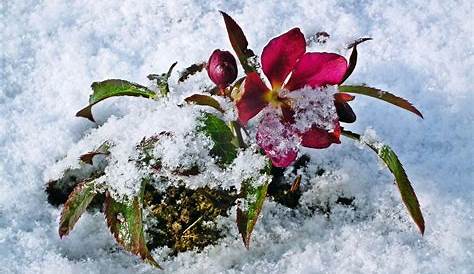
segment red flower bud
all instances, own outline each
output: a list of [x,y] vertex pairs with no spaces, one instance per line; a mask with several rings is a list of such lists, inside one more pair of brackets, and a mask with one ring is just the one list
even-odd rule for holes
[[211,55],[207,64],[207,71],[210,79],[221,89],[225,88],[231,84],[237,77],[237,66],[236,61],[233,55],[228,51],[223,51],[216,49]]

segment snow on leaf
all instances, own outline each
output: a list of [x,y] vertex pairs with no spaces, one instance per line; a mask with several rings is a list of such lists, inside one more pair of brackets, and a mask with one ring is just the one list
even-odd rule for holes
[[[398,187],[402,200],[406,207],[411,217],[419,229],[422,235],[424,234],[425,226],[424,220],[417,197],[405,171],[402,165],[394,151],[389,146],[385,145],[378,146],[366,141],[365,144],[375,151],[380,158],[386,164],[390,171],[395,176],[395,181]],[[361,142],[364,138],[359,134],[344,130],[342,130],[342,135]]]
[[169,93],[169,85],[168,81],[175,66],[176,66],[177,62],[174,62],[170,67],[167,73],[157,74],[151,74],[146,77],[150,80],[156,80],[157,85],[160,91],[161,96],[167,96]]
[[423,116],[419,110],[406,100],[400,97],[394,95],[386,91],[381,90],[376,88],[369,87],[361,85],[343,85],[339,87],[339,92],[349,93],[360,94],[368,96],[379,99],[409,111],[423,118]]
[[210,138],[214,143],[214,144],[210,152],[212,155],[218,158],[217,161],[220,165],[224,166],[230,164],[236,158],[237,154],[237,148],[233,145],[232,141],[234,137],[230,128],[226,124],[225,122],[216,116],[208,113],[204,113],[202,120],[202,125],[198,129]]
[[69,196],[65,204],[61,214],[59,226],[59,234],[62,239],[63,236],[67,236],[86,209],[96,195],[94,181],[95,180],[83,182],[77,185]]
[[257,70],[251,59],[255,56],[254,52],[250,49],[248,49],[248,42],[241,28],[229,15],[222,11],[220,11],[224,19],[226,27],[230,42],[241,64],[244,69],[245,73],[249,73]]
[[105,215],[108,226],[111,232],[119,245],[121,246],[126,250],[141,257],[144,261],[157,268],[161,268],[161,266],[155,261],[147,247],[144,236],[144,231],[142,219],[142,199],[143,193],[140,195],[135,197],[128,201],[120,202],[114,200],[110,194],[106,192],[105,209]]
[[199,63],[193,64],[185,69],[180,74],[180,78],[179,76],[178,82],[183,82],[189,78],[191,76],[199,72],[200,72],[206,67],[207,63],[206,62],[203,62]]
[[237,224],[238,230],[242,237],[245,247],[248,249],[250,245],[251,234],[254,228],[264,203],[268,188],[268,186],[271,180],[269,178],[264,184],[257,186],[253,185],[253,180],[248,180],[242,183],[241,194],[244,198],[244,205],[240,204],[237,208]]
[[95,82],[90,86],[93,90],[93,94],[89,97],[89,105],[85,107],[75,114],[78,117],[83,117],[95,122],[91,110],[92,106],[93,106],[101,101],[111,97],[120,96],[132,96],[150,98],[152,99],[156,97],[156,93],[153,91],[141,85],[127,81],[118,79],[111,79],[100,82]]
[[223,113],[224,111],[217,100],[208,95],[196,94],[194,94],[184,99],[187,103],[194,103],[198,105],[206,106],[210,106]]
[[79,159],[83,162],[87,164],[92,165],[94,156],[99,155],[107,155],[110,153],[109,150],[111,144],[107,142],[104,142],[103,144],[96,149],[80,156]]

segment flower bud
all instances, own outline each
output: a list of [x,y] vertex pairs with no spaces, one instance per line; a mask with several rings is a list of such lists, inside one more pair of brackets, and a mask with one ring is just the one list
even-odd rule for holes
[[230,85],[237,77],[237,66],[236,61],[234,57],[231,53],[227,51],[223,51],[216,49],[211,55],[207,64],[207,71],[210,79],[221,89],[222,89]]
[[335,102],[335,105],[338,117],[340,122],[351,123],[355,122],[356,120],[356,116],[349,104],[345,102],[341,103],[339,102]]

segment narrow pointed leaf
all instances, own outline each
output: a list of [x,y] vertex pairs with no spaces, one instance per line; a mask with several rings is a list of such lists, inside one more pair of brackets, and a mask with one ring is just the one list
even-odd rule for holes
[[161,268],[159,264],[155,261],[147,247],[145,242],[142,218],[142,202],[140,197],[134,197],[131,201],[125,202],[119,202],[115,200],[107,193],[105,203],[105,213],[108,226],[118,244],[128,251],[141,257],[144,261],[157,268]]
[[263,206],[268,189],[269,181],[257,187],[253,186],[251,181],[247,181],[242,184],[241,192],[244,198],[245,206],[239,205],[237,208],[237,224],[240,235],[241,234],[244,244],[247,249],[250,247],[250,243],[251,235],[259,216]]
[[221,112],[224,113],[224,111],[217,100],[216,100],[212,97],[208,95],[196,94],[194,94],[184,99],[187,103],[193,103],[199,105],[212,107]]
[[161,96],[166,97],[169,93],[169,79],[174,68],[177,64],[177,61],[170,66],[170,67],[167,73],[157,74],[151,74],[146,77],[150,80],[155,80],[160,91]]
[[81,155],[79,159],[83,162],[88,164],[91,165],[93,164],[93,160],[94,156],[99,155],[107,155],[109,154],[110,144],[109,142],[104,142],[103,144],[93,151],[91,151],[82,155]]
[[349,60],[349,65],[347,70],[341,82],[342,83],[351,75],[355,68],[357,63],[357,58],[358,54],[357,49],[357,45],[363,42],[370,40],[372,40],[372,38],[361,38],[351,43],[348,47],[348,49],[352,48],[353,49]]
[[94,181],[89,181],[80,183],[75,187],[73,191],[69,196],[65,204],[61,214],[59,226],[59,234],[61,238],[69,234],[74,227],[76,223],[87,208],[97,193],[95,192],[94,185]]
[[224,20],[229,38],[231,44],[241,64],[244,69],[245,73],[249,73],[255,71],[256,71],[256,66],[249,60],[255,56],[254,52],[248,48],[248,42],[241,28],[229,15],[222,11],[220,11],[224,19]]
[[400,97],[394,95],[388,92],[379,89],[361,85],[343,85],[339,87],[339,92],[349,93],[360,94],[368,96],[379,99],[409,111],[423,118],[423,116],[419,110],[406,100]]
[[178,80],[179,82],[183,82],[189,78],[191,76],[197,73],[202,71],[206,66],[207,63],[206,62],[202,62],[200,63],[194,64],[188,67],[183,71],[180,74],[180,76]]
[[77,112],[76,117],[83,117],[95,122],[91,110],[92,106],[93,106],[101,101],[111,97],[122,96],[132,96],[150,98],[152,99],[156,97],[156,93],[153,91],[141,85],[123,80],[117,79],[112,79],[99,82],[95,82],[90,86],[93,90],[93,94],[89,97],[89,105]]
[[217,157],[217,161],[221,166],[225,166],[231,163],[236,158],[237,154],[237,148],[231,143],[234,137],[230,128],[226,124],[225,122],[216,116],[205,112],[202,118],[202,122],[198,129],[209,137],[210,137],[214,144],[210,152],[213,156]]
[[[422,235],[424,234],[425,226],[424,220],[417,197],[413,189],[406,173],[402,165],[397,156],[394,152],[389,146],[385,145],[378,146],[368,143],[364,143],[377,153],[381,160],[382,159],[389,169],[392,174],[394,175],[396,184],[397,184],[402,200],[406,207],[411,217],[415,223],[418,227]],[[360,140],[362,138],[359,134],[344,130],[343,129],[342,135],[356,140]]]

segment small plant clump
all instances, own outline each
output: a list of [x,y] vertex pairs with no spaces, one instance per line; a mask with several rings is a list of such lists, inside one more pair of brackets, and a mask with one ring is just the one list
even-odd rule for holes
[[[190,66],[179,75],[178,87],[189,78],[205,69],[213,85],[176,103],[175,91],[170,81],[176,62],[165,73],[148,75],[148,79],[154,83],[154,89],[118,78],[93,83],[89,104],[76,114],[95,122],[91,108],[105,99],[120,96],[142,97],[155,101],[158,109],[166,109],[170,116],[158,118],[155,110],[150,110],[149,116],[136,116],[136,129],[115,127],[104,125],[92,131],[87,138],[96,146],[80,155],[72,156],[58,163],[58,171],[47,184],[48,201],[55,206],[63,205],[59,226],[60,237],[68,236],[85,210],[99,210],[104,214],[108,227],[119,245],[155,267],[161,268],[151,253],[154,248],[169,247],[171,256],[189,250],[200,250],[219,241],[227,232],[218,224],[221,218],[232,218],[231,210],[235,210],[236,225],[245,247],[249,248],[252,234],[266,200],[271,199],[289,208],[298,208],[303,191],[302,182],[310,157],[300,152],[301,148],[324,149],[341,143],[341,135],[371,148],[385,164],[393,175],[403,202],[422,235],[425,227],[418,200],[402,165],[393,150],[370,134],[361,135],[344,129],[343,123],[354,123],[357,118],[350,105],[357,95],[369,96],[402,108],[422,117],[421,113],[406,100],[386,91],[363,85],[349,85],[343,84],[355,69],[358,57],[357,46],[371,38],[361,38],[346,46],[351,52],[349,59],[336,53],[320,52],[307,52],[307,43],[326,43],[330,35],[321,31],[307,40],[299,28],[294,28],[270,40],[258,58],[250,48],[242,29],[228,14],[221,12],[234,53],[219,49],[213,50],[208,62],[199,62]],[[335,202],[353,208],[354,197],[342,196]],[[331,208],[320,207],[311,210],[327,213]],[[157,120],[165,121],[170,120],[166,126],[157,126]],[[244,71],[239,77],[238,62]],[[325,171],[321,169],[315,173],[320,177]]]

